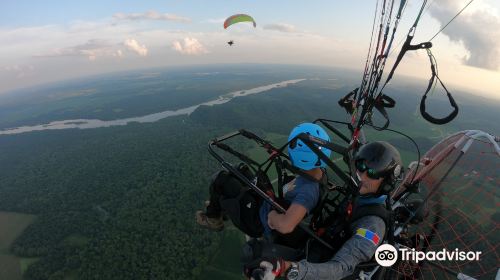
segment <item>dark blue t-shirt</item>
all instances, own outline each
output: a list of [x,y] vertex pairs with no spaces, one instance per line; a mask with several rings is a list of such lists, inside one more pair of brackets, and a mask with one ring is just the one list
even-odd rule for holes
[[[315,206],[318,202],[319,198],[319,185],[317,182],[311,181],[301,176],[297,176],[296,178],[284,186],[283,185],[283,190],[284,198],[292,204],[297,204],[301,205],[306,208],[308,214]],[[267,222],[268,218],[268,214],[272,209],[270,203],[264,202],[259,211],[260,219],[264,227],[264,234],[268,236],[271,232]]]

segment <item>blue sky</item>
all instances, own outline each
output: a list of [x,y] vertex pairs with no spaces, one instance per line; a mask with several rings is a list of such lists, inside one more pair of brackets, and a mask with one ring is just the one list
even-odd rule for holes
[[[278,20],[296,20],[300,22],[310,22],[314,25],[326,19],[329,13],[337,15],[331,20],[336,21],[352,20],[351,16],[358,12],[360,16],[372,16],[367,9],[358,9],[357,6],[364,3],[353,4],[348,1],[313,1],[282,0],[268,1],[245,1],[241,0],[227,1],[214,0],[209,2],[205,0],[191,1],[147,1],[127,0],[119,1],[103,1],[90,0],[86,1],[13,1],[3,2],[0,12],[0,25],[13,27],[49,24],[65,24],[77,19],[84,20],[99,20],[119,12],[124,13],[134,13],[151,10],[166,11],[173,14],[185,15],[195,19],[201,20],[205,18],[222,17],[235,13],[242,12],[253,14],[258,14],[262,18]],[[375,7],[375,2],[365,1],[371,6]],[[335,13],[336,10],[345,12],[339,14]],[[315,12],[315,15],[308,12]]]
[[[300,23],[301,27],[308,30],[314,30],[329,34],[336,34],[335,30],[343,35],[348,36],[353,34],[353,29],[338,28],[349,25],[357,31],[369,32],[363,25],[371,19],[376,1],[366,1],[353,4],[348,1],[329,1],[325,0],[317,1],[280,0],[272,1],[247,1],[243,0],[225,1],[218,0],[209,2],[205,0],[191,1],[139,1],[135,0],[113,1],[100,1],[91,0],[87,1],[11,1],[3,3],[0,12],[0,26],[9,28],[57,24],[58,25],[68,25],[75,21],[97,21],[108,18],[117,13],[139,13],[149,11],[156,11],[185,16],[191,18],[193,24],[182,28],[187,29],[207,30],[212,27],[203,24],[206,20],[223,18],[236,13],[246,13],[258,18],[259,23],[288,22]],[[168,28],[180,27],[175,22],[163,23],[163,27]]]
[[[376,1],[361,0],[345,1],[247,0],[183,1],[91,1],[3,1],[0,5],[0,42],[4,42],[0,52],[0,93],[22,87],[83,76],[133,69],[153,67],[173,67],[177,65],[221,63],[280,63],[328,65],[358,69],[362,67],[367,50]],[[481,88],[476,93],[500,98],[500,87],[497,82],[500,78],[500,0],[476,0],[465,12],[434,40],[434,53],[440,63],[441,77],[458,87],[473,89]],[[468,0],[429,0],[429,6],[420,24],[414,42],[429,40]],[[403,74],[423,78],[429,74],[426,53],[415,53],[406,58],[399,71]],[[410,1],[400,24],[395,44],[403,39],[423,1]],[[257,20],[257,29],[243,24],[226,30],[221,27],[223,19],[235,13],[248,13]],[[231,39],[238,43],[229,50],[224,42]]]

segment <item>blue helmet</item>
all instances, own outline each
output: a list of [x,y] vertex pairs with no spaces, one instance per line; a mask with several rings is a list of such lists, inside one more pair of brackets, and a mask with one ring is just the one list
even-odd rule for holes
[[[288,153],[293,165],[301,169],[305,170],[309,170],[320,167],[325,167],[326,165],[325,161],[320,160],[318,155],[313,152],[302,140],[296,139],[296,141],[292,141],[288,146]],[[294,128],[291,132],[288,138],[288,141],[292,140],[295,137],[302,133],[306,133],[315,137],[319,138],[323,140],[330,141],[330,137],[323,128],[318,125],[311,123],[302,123]],[[318,146],[321,152],[323,152],[329,158],[331,154],[331,150],[327,149],[328,148]]]

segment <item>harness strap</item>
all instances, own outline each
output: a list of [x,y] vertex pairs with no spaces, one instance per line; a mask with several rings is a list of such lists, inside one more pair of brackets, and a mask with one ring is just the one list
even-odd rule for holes
[[[447,89],[439,77],[437,73],[437,68],[432,53],[429,48],[427,51],[431,63],[431,67],[432,75],[429,81],[428,86],[421,100],[420,105],[420,111],[423,117],[428,121],[434,124],[440,125],[445,124],[453,120],[458,114],[459,109],[454,99],[451,94]],[[443,118],[436,118],[432,116],[426,112],[426,106],[425,104],[427,96],[434,83],[434,78],[437,78],[443,88],[446,92],[450,105],[454,108],[452,112],[447,116]]]
[[387,108],[394,108],[396,103],[395,100],[388,96],[384,94],[380,94],[374,101],[374,106],[382,115],[386,121],[384,125],[380,128],[373,126],[374,128],[378,130],[382,130],[386,129],[389,125],[390,124],[390,120],[386,110],[384,109]]
[[359,88],[356,88],[349,93],[338,101],[338,103],[341,107],[345,109],[348,114],[352,115],[354,111],[354,105],[357,92]]

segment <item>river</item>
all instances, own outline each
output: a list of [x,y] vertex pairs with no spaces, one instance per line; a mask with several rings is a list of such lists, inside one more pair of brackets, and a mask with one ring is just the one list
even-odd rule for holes
[[268,91],[274,88],[283,87],[306,80],[307,79],[294,79],[257,87],[246,90],[240,90],[231,92],[220,96],[216,99],[188,107],[176,110],[168,110],[143,116],[121,119],[105,121],[97,119],[79,119],[55,121],[49,123],[32,126],[23,126],[4,130],[0,130],[0,135],[15,134],[24,133],[34,131],[77,128],[80,129],[86,129],[116,126],[122,126],[132,122],[145,123],[155,122],[168,117],[183,115],[189,115],[200,106],[204,105],[209,106],[224,104],[234,98]]

